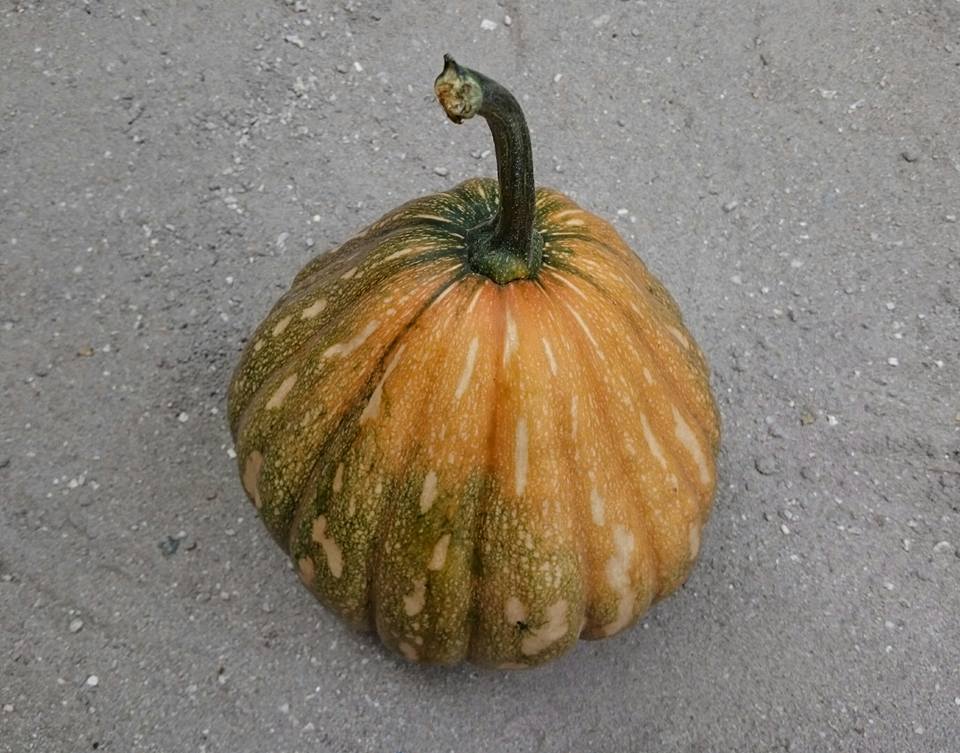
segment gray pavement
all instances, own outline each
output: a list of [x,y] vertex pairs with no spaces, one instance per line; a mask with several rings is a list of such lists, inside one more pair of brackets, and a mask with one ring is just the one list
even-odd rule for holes
[[[378,753],[780,751],[954,752],[960,749],[960,4],[952,0],[847,2],[448,2],[164,2],[4,2],[0,14],[0,751],[374,751]],[[625,635],[580,646],[554,665],[524,673],[410,667],[344,627],[305,592],[241,493],[224,418],[225,387],[243,340],[302,264],[406,199],[496,170],[483,124],[450,125],[433,99],[432,85],[445,51],[511,86],[528,110],[539,183],[559,188],[610,220],[674,293],[711,363],[724,422],[720,488],[698,566],[685,588]]]

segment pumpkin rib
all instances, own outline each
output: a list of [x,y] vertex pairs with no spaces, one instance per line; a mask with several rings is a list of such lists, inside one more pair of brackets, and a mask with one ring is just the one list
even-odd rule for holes
[[[306,480],[298,495],[317,481],[315,477],[326,459],[327,451],[331,442],[339,433],[347,428],[351,420],[359,421],[358,409],[369,400],[383,374],[391,356],[395,353],[396,348],[405,335],[411,331],[425,311],[431,307],[438,296],[450,287],[459,284],[468,273],[458,275],[437,290],[431,298],[413,314],[411,318],[388,344],[376,370],[368,377],[364,389],[354,396],[337,425],[329,434],[327,441],[320,445],[314,452],[316,460],[306,475]],[[354,428],[359,436],[359,425]]]
[[[325,339],[329,338],[335,320],[341,327],[344,320],[367,300],[376,300],[379,296],[379,291],[371,291],[369,295],[356,300],[344,299],[342,308],[332,311],[330,318],[324,318],[322,327],[317,326],[314,333],[310,335],[291,353],[287,354],[282,366],[269,371],[256,390],[251,394],[237,419],[237,435],[242,434],[248,417],[254,410],[263,407],[259,404],[265,393],[275,388],[291,373],[301,366],[303,362]],[[459,269],[466,269],[460,261],[454,266],[436,270],[436,278]],[[425,262],[419,264],[411,264],[407,269],[415,273]],[[329,291],[310,290],[315,296]],[[251,364],[242,362],[242,365],[249,369]],[[415,312],[413,316],[418,316],[420,312]]]
[[[654,594],[659,592],[659,582],[662,578],[663,564],[657,547],[651,509],[646,500],[642,478],[637,477],[635,470],[636,464],[626,457],[623,449],[615,443],[611,443],[623,475],[634,480],[633,486],[637,489],[642,511],[640,516],[645,541],[652,558],[655,572],[658,582]],[[584,337],[574,323],[567,315],[566,306],[561,307],[560,302],[555,299],[555,310],[566,319],[566,329],[570,333],[573,346],[580,354],[579,362],[582,366],[583,370],[593,375],[593,380],[601,391],[606,389],[606,382],[600,374],[592,353],[588,353]],[[596,406],[604,417],[604,426],[617,426],[616,422],[606,406],[609,401],[605,400]],[[603,563],[594,563],[594,568],[600,572],[603,568]],[[639,615],[635,609],[632,621]]]
[[[622,329],[640,346],[650,362],[657,362],[658,358],[655,354],[663,350],[662,346],[655,345],[646,338],[653,333],[653,328],[648,326],[640,327],[633,326],[633,316],[650,321],[656,319],[652,311],[646,315],[636,312],[630,313],[623,306],[622,297],[615,297],[608,289],[601,285],[589,274],[579,270],[576,276],[588,284],[611,304],[611,308],[619,313],[625,325]],[[679,316],[674,323],[689,340],[698,357],[691,363],[688,350],[682,349],[670,338],[663,339],[676,354],[671,360],[683,363],[688,376],[698,377],[705,381],[708,377],[708,367],[692,336]],[[690,379],[682,380],[672,370],[659,368],[659,376],[669,384],[673,405],[686,406],[690,404],[692,397],[695,404],[699,403],[699,395],[693,395],[682,386],[682,382],[697,383]],[[702,438],[713,450],[715,443],[712,432],[704,429],[704,425],[716,425],[716,409],[712,401],[708,401],[709,405],[704,406],[708,415],[688,415],[701,430]],[[601,255],[607,247],[594,244]],[[644,266],[643,271],[648,278],[653,279]],[[634,286],[639,290],[642,286],[634,282]],[[636,271],[625,269],[628,273]]]
[[[609,303],[607,307],[610,314],[619,318],[621,325],[618,329],[624,336],[632,339],[642,355],[642,362],[647,362],[665,384],[670,408],[686,412],[684,418],[699,427],[699,420],[687,410],[687,396],[680,391],[670,371],[664,368],[656,354],[657,350],[641,337],[637,327],[632,326],[631,318],[618,302],[605,295]],[[683,483],[685,493],[681,498],[695,500],[697,524],[703,526],[703,506],[700,500],[704,498],[709,499],[712,495],[712,486],[715,475],[715,469],[710,469],[711,488],[705,489],[703,485],[693,482],[699,470],[686,447],[680,445],[673,433],[666,433],[657,436],[660,442],[668,444],[671,449],[670,455],[678,465],[686,471],[676,480]],[[661,423],[667,422],[661,405],[652,403],[647,397],[645,390],[637,390],[634,397],[646,406],[645,414],[658,417]],[[595,280],[584,277],[596,290],[603,292],[603,288]],[[699,438],[702,449],[708,446],[709,438],[701,433]]]

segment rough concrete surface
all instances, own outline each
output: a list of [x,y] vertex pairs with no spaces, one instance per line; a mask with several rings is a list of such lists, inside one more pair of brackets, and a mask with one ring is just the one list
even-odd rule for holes
[[[955,0],[648,2],[415,2],[302,0],[2,2],[0,16],[0,751],[365,751],[414,753],[492,751],[958,751],[960,747],[960,6]],[[488,131],[479,121],[453,127],[432,98],[444,51],[510,85],[528,110],[539,182],[562,189],[610,220],[674,293],[710,361],[724,423],[721,483],[698,566],[684,588],[624,635],[586,644],[544,669],[522,673],[411,667],[343,626],[304,590],[242,494],[224,420],[225,387],[243,341],[302,264],[407,199],[495,170]]]

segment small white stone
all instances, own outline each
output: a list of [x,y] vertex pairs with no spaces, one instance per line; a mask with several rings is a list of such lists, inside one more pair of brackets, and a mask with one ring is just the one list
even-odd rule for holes
[[434,168],[434,173],[442,177],[449,175],[449,170],[447,168],[438,166]]
[[235,459],[237,456],[236,451],[232,448],[228,448],[227,450],[227,454],[231,459]]
[[596,17],[592,20],[592,25],[598,28],[604,25],[609,22],[610,18],[609,14],[603,14]]
[[505,15],[503,21],[504,25],[509,27],[512,23],[512,19],[510,15]]
[[887,360],[888,365],[893,366],[898,366],[899,362],[898,358],[894,357],[889,357]]
[[79,632],[82,628],[84,624],[82,619],[76,618],[69,623],[68,629],[70,633],[75,633]]
[[789,527],[785,524],[781,524],[780,527],[781,532],[785,535],[789,535],[790,531]]
[[953,550],[953,546],[950,542],[943,540],[935,544],[933,548],[934,553],[940,554],[944,553],[948,553]]
[[285,41],[297,47],[302,49],[304,47],[304,43],[302,39],[296,34],[287,34],[284,38]]
[[[4,704],[3,709],[4,713],[12,713],[14,710],[14,706],[11,704]],[[958,698],[957,701],[960,701],[960,698]]]
[[358,72],[362,72],[364,70],[362,64],[358,61],[354,61],[353,65],[354,69]]
[[181,423],[186,423],[189,419],[189,415],[185,412],[181,411],[177,416],[177,420]]
[[833,426],[838,425],[839,421],[835,415],[827,414],[827,419],[828,425]]
[[895,302],[889,301],[885,304],[886,309],[891,311],[895,310],[896,306]]
[[488,19],[483,19],[481,22],[481,29],[485,31],[492,31],[496,29],[498,25],[495,21]]
[[554,75],[553,79],[554,83],[559,83],[563,76],[563,74],[562,73],[558,73]]
[[85,682],[86,686],[91,687],[97,687],[99,684],[99,677],[96,675],[89,675]]

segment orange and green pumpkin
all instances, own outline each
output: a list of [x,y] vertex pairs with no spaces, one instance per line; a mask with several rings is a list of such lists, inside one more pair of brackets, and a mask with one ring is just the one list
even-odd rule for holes
[[372,627],[387,646],[414,661],[529,667],[556,658],[581,638],[601,638],[621,631],[684,581],[696,556],[713,495],[720,430],[704,357],[685,328],[675,302],[609,224],[554,190],[534,187],[529,136],[520,106],[499,84],[448,59],[435,88],[447,115],[456,122],[479,114],[489,122],[496,148],[499,180],[475,179],[397,208],[336,250],[315,258],[301,271],[250,340],[229,387],[229,417],[244,487],[277,542],[290,554],[304,584],[324,603],[356,626]]

